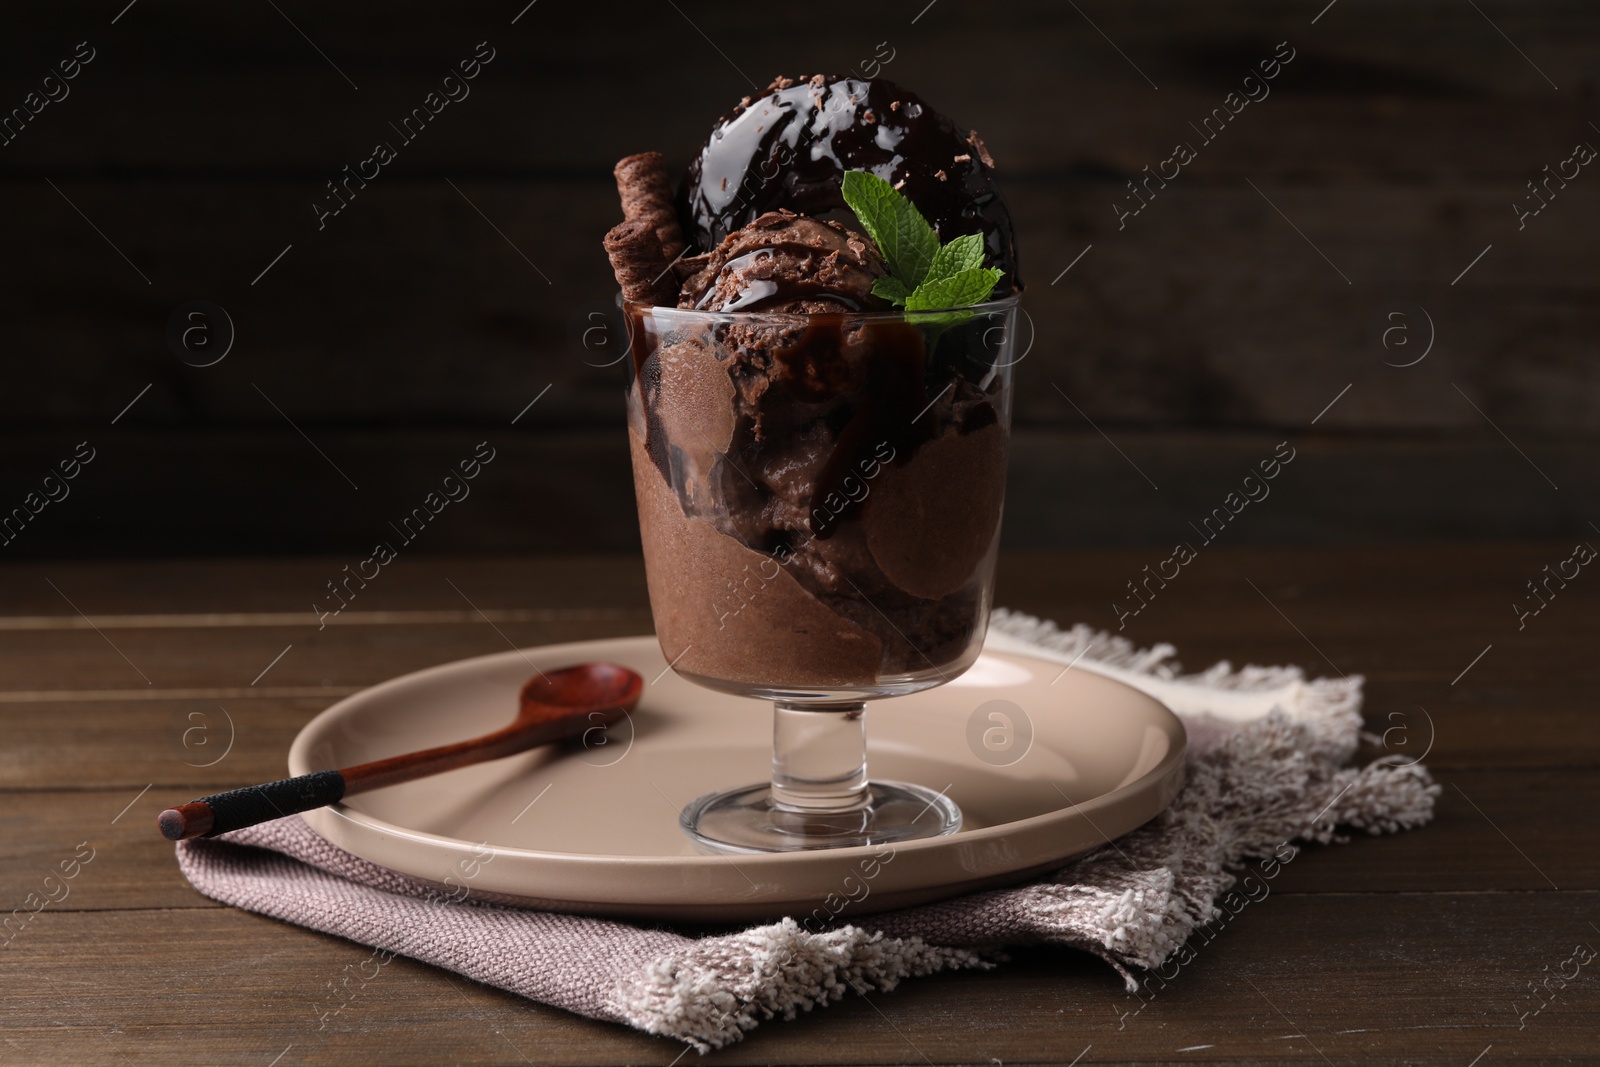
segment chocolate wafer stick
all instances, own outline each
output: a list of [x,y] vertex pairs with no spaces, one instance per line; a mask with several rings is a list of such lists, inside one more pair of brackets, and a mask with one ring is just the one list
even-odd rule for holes
[[605,235],[603,243],[618,283],[626,299],[658,306],[675,306],[678,284],[655,231],[647,221],[637,220],[618,224]]
[[685,244],[673,201],[670,178],[662,155],[658,152],[646,152],[623,158],[613,170],[626,221],[647,221],[654,230],[668,261],[674,259],[684,250]]

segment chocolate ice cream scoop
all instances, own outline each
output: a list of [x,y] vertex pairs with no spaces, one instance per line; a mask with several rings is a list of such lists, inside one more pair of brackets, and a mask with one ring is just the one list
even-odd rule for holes
[[872,283],[887,272],[877,251],[866,238],[835,223],[819,221],[784,210],[765,213],[726,237],[711,253],[706,265],[685,283],[679,306],[709,311],[773,311],[794,312],[861,310],[888,305],[871,295]]
[[1019,284],[1012,220],[993,182],[993,163],[975,132],[966,134],[915,95],[883,79],[830,78],[820,75],[801,82],[778,78],[764,95],[744,102],[721,120],[690,166],[679,194],[679,209],[699,250],[709,250],[764,213],[782,208],[816,217],[846,207],[840,189],[846,170],[866,170],[896,185],[935,227],[942,242],[966,234],[984,234],[987,266],[1001,268],[1010,284]]

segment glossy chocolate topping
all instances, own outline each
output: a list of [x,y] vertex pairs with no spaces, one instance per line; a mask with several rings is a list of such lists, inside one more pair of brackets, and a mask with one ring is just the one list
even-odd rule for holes
[[777,80],[767,94],[743,103],[720,121],[690,166],[678,197],[679,210],[691,239],[702,253],[711,250],[732,233],[766,212],[784,209],[815,217],[846,207],[840,191],[845,170],[866,170],[897,185],[937,230],[942,241],[970,233],[983,233],[987,250],[986,264],[1005,271],[1004,288],[1019,286],[1012,220],[994,185],[992,168],[982,144],[909,92],[884,79],[828,78],[819,75],[807,81]]

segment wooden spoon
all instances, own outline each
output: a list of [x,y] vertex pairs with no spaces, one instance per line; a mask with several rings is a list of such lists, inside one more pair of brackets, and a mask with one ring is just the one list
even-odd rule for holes
[[581,735],[621,719],[636,706],[644,686],[640,674],[611,663],[589,663],[541,674],[521,688],[518,718],[502,730],[470,740],[336,770],[323,771],[208,796],[162,812],[156,821],[163,836],[173,841],[219,834],[339,802],[351,795],[513,755],[544,744]]

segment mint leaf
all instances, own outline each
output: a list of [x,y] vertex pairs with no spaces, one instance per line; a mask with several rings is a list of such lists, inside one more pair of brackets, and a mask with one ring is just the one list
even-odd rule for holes
[[913,288],[927,277],[929,266],[939,249],[939,240],[932,227],[909,200],[900,194],[889,182],[868,172],[851,170],[844,175],[842,186],[843,197],[877,246],[891,272],[908,288]]
[[986,252],[983,234],[962,235],[941,246],[936,232],[912,203],[884,179],[865,171],[854,170],[844,173],[841,194],[883,256],[890,274],[873,282],[872,294],[909,312],[961,307],[986,301],[1002,277],[1001,270],[983,267]]
[[903,307],[911,292],[900,279],[891,275],[876,279],[871,290],[874,295],[888,301],[897,307]]
[[987,300],[1000,280],[1003,272],[994,268],[974,268],[961,271],[948,277],[924,282],[916,287],[904,303],[907,311],[933,310],[978,304]]
[[983,267],[985,252],[983,235],[972,234],[956,238],[945,244],[934,254],[923,283],[948,278],[965,271]]

